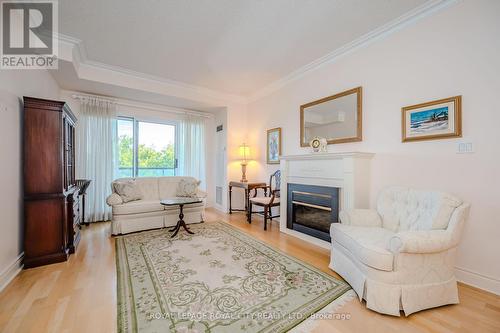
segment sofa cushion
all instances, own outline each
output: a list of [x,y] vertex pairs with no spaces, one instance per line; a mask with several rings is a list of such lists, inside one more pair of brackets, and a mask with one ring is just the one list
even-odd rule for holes
[[382,191],[377,202],[377,210],[381,216],[383,221],[383,227],[392,231],[423,230],[433,230],[446,229],[452,214],[455,209],[462,204],[462,200],[446,193],[434,191],[421,191],[403,187],[391,187]]
[[165,199],[175,197],[177,196],[177,191],[178,185],[181,179],[195,180],[195,178],[186,176],[171,176],[169,177],[160,177],[158,178],[159,188],[159,193],[160,199]]
[[393,254],[387,250],[387,245],[394,232],[383,228],[373,227],[366,227],[346,225],[339,223],[332,223],[330,230],[332,241],[338,243],[351,253],[352,256],[364,264],[373,268],[386,271],[393,271]]
[[160,200],[159,191],[158,177],[139,177],[135,179],[143,195],[143,199],[146,200]]
[[113,206],[113,215],[117,215],[136,214],[145,213],[164,210],[164,206],[160,204],[160,201],[156,200],[137,200],[139,201],[134,201],[122,204]]
[[124,204],[131,201],[139,200],[143,198],[142,193],[137,183],[133,180],[127,180],[123,181],[118,181],[114,182],[113,187],[114,185],[114,190],[121,198]]

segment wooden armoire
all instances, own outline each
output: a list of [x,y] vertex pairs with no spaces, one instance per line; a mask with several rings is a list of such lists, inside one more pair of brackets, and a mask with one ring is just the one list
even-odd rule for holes
[[67,260],[70,253],[74,253],[80,238],[79,226],[80,220],[80,202],[75,179],[75,128],[76,118],[66,103],[63,102],[24,97],[24,224],[24,267],[29,268]]

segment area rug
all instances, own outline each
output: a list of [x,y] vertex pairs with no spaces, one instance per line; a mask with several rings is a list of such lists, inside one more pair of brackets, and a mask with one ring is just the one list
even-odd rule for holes
[[349,285],[301,261],[272,248],[223,222],[189,225],[194,235],[182,231],[172,239],[167,229],[149,231],[117,237],[116,241],[118,304],[118,332],[229,332],[285,332],[299,325],[313,314],[328,306],[351,289]]

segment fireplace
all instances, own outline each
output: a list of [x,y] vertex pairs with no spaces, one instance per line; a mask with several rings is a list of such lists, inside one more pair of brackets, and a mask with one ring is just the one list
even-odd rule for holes
[[309,235],[328,242],[331,241],[329,230],[330,230],[330,224],[338,222],[339,202],[339,188],[313,185],[309,185],[289,183],[287,187],[287,228]]
[[[328,230],[330,224],[339,221],[338,217],[339,209],[368,208],[369,204],[370,174],[370,165],[373,154],[358,152],[341,152],[337,153],[321,153],[298,155],[286,155],[280,156],[281,182],[280,231],[316,245],[331,250],[331,245]],[[317,216],[312,218],[314,212]],[[292,214],[295,209],[295,216]]]

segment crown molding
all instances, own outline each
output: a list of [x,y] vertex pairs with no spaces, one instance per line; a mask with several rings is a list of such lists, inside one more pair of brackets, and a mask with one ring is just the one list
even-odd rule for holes
[[87,55],[86,49],[83,41],[63,34],[58,34],[58,38],[62,48],[69,47],[72,49],[71,59],[67,58],[63,59],[72,62],[79,76],[83,69],[91,70],[106,71],[123,75],[132,80],[139,80],[161,85],[168,90],[183,91],[190,95],[197,95],[220,101],[242,104],[247,104],[247,98],[243,96],[221,92],[207,88],[164,78],[131,70],[121,67],[90,60]]
[[386,37],[402,29],[451,5],[460,0],[433,0],[428,2],[381,26],[324,56],[315,60],[266,86],[252,94],[248,98],[248,102],[253,102],[266,96],[271,94],[276,91],[306,75],[328,64],[332,63],[340,58],[361,48],[375,41]]
[[[106,71],[111,74],[119,74],[132,81],[139,81],[160,86],[163,91],[171,91],[174,97],[180,93],[185,98],[194,98],[198,96],[227,103],[248,104],[273,93],[287,85],[328,64],[335,62],[340,58],[368,45],[373,42],[384,38],[398,31],[461,0],[431,0],[388,23],[381,26],[343,46],[273,82],[252,94],[244,96],[226,93],[199,86],[189,84],[131,70],[121,67],[89,60],[83,41],[63,34],[57,34],[60,45],[66,52],[62,52],[61,58],[72,62],[79,77],[83,71],[87,72]],[[108,79],[114,75],[105,75]]]
[[189,90],[194,93],[206,96],[211,98],[236,102],[241,103],[246,103],[247,99],[242,96],[224,93],[207,88],[189,84],[156,76],[139,72],[116,66],[88,60],[83,63],[87,66],[99,69],[120,73],[136,79],[146,80],[163,84],[173,86],[177,88]]

